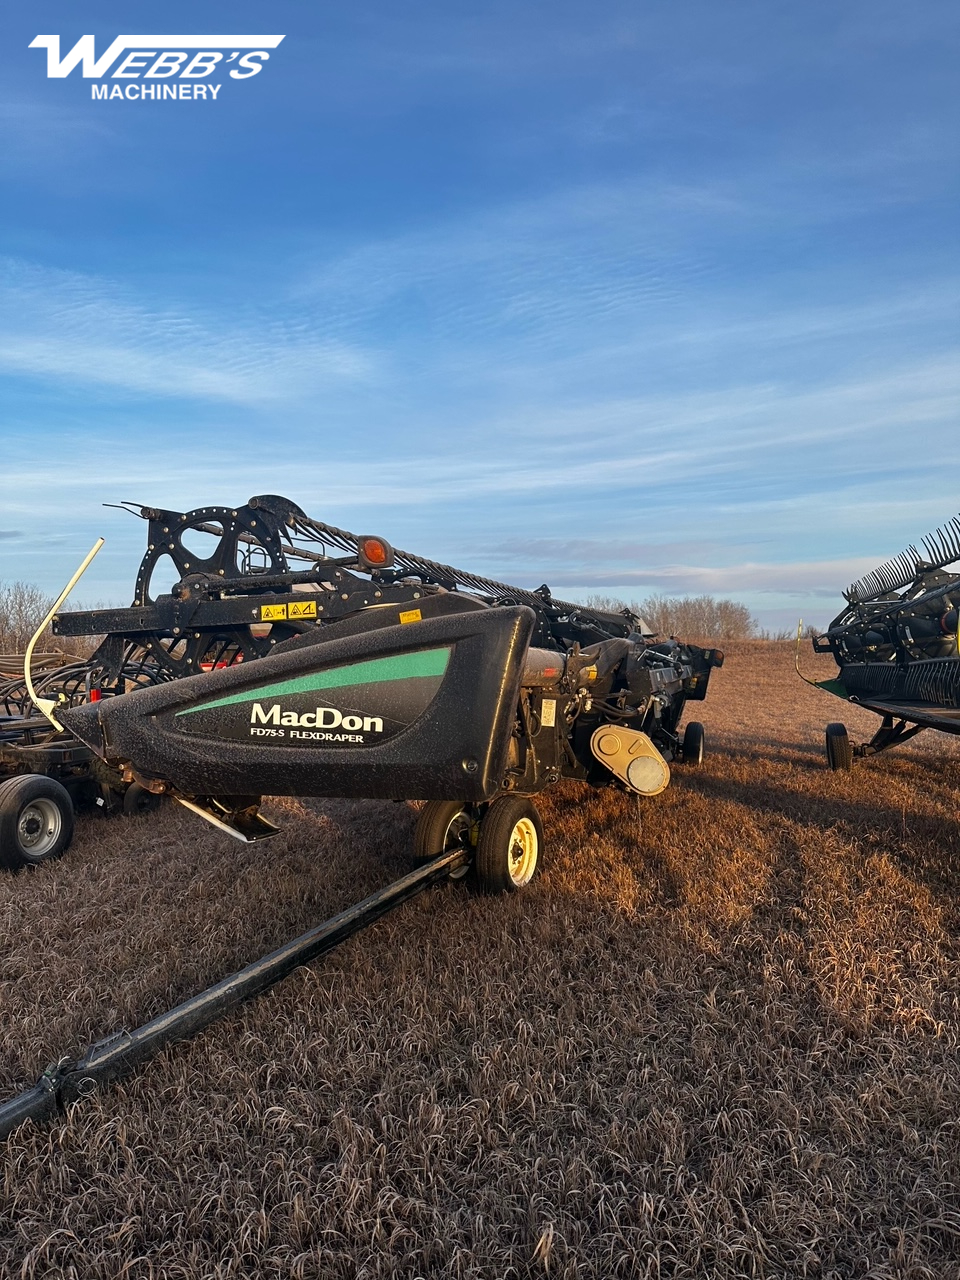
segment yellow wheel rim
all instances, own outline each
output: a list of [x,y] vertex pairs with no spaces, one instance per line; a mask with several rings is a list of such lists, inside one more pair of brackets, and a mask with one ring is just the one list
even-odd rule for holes
[[523,817],[515,825],[510,836],[508,856],[508,873],[513,884],[519,888],[530,882],[536,870],[539,850],[539,840],[535,824],[529,817]]

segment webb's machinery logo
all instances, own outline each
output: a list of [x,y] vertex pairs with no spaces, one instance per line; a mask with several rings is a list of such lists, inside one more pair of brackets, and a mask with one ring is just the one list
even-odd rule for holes
[[109,79],[118,83],[91,84],[91,97],[96,100],[216,100],[223,84],[210,82],[210,77],[225,71],[232,80],[247,80],[259,73],[285,35],[119,35],[97,59],[94,35],[83,35],[61,59],[59,35],[37,35],[28,47],[47,49],[47,78],[66,78],[80,65],[83,78],[101,81],[109,74]]

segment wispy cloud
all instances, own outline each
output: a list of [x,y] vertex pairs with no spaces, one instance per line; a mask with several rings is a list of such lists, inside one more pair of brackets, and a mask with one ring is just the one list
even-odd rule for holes
[[702,278],[707,264],[678,231],[676,220],[683,213],[698,217],[731,213],[729,194],[706,186],[695,188],[676,183],[631,183],[567,188],[536,199],[494,205],[400,235],[384,236],[332,257],[318,251],[304,261],[292,294],[300,303],[313,303],[313,315],[354,323],[392,315],[397,308],[420,309],[420,320],[429,317],[434,341],[454,335],[461,339],[492,331],[514,336],[529,329],[555,334],[564,321],[589,311],[601,316],[619,316],[647,302],[660,303],[679,294],[687,283]]
[[[270,476],[328,494],[332,465],[336,467],[335,499],[339,507],[440,508],[447,504],[477,503],[476,516],[513,505],[507,528],[537,522],[537,545],[547,554],[555,531],[569,528],[562,512],[591,513],[580,546],[607,546],[607,557],[620,556],[619,547],[656,547],[658,540],[636,535],[646,526],[671,528],[676,507],[711,511],[711,527],[739,528],[738,541],[755,543],[765,530],[815,525],[810,513],[828,511],[832,529],[843,525],[848,509],[877,501],[872,494],[895,472],[904,487],[901,515],[935,499],[921,487],[934,455],[939,470],[957,456],[953,413],[960,394],[960,359],[925,360],[863,378],[807,389],[786,385],[739,386],[711,393],[598,400],[567,408],[500,412],[489,409],[456,428],[456,448],[449,447],[440,413],[431,410],[419,440],[408,417],[393,438],[374,423],[360,436],[325,437],[321,456],[311,447],[310,425],[291,423],[274,449],[269,433],[246,427],[253,448],[230,453],[230,482],[244,488],[261,483],[267,457]],[[159,432],[129,426],[131,449],[111,466],[111,485],[138,484],[153,501],[161,484],[198,490],[197,469],[216,474],[223,443],[218,432],[197,433],[191,424]],[[31,472],[36,446],[31,435],[10,434],[4,462],[22,494],[47,479]],[[63,486],[86,485],[85,465],[97,470],[95,436],[86,436]],[[923,426],[924,450],[910,450],[910,439]],[[567,533],[555,543],[569,555]],[[805,537],[823,537],[823,531],[810,526]],[[886,498],[883,515],[896,507]],[[616,538],[599,544],[598,533]],[[906,493],[912,480],[919,492]]]
[[759,237],[812,232],[840,218],[851,218],[850,194],[831,187],[814,198],[809,170],[800,165],[795,173],[778,172],[774,190],[768,167],[745,178],[686,181],[653,178],[565,187],[535,199],[492,205],[404,233],[373,239],[332,256],[320,247],[302,257],[289,297],[317,326],[389,324],[405,314],[415,334],[423,333],[437,346],[492,337],[555,350],[574,337],[583,344],[585,323],[591,324],[586,349],[618,332],[657,344],[721,341],[736,345],[759,336],[764,345],[886,328],[947,309],[956,297],[949,280],[882,288],[865,277],[852,294],[847,280],[831,283],[835,264],[824,261],[816,290],[808,276],[801,291],[788,272],[780,273],[778,300],[772,304],[769,287],[758,287],[755,271],[732,277],[728,263],[749,252]]
[[866,559],[840,559],[802,563],[760,564],[749,561],[720,568],[692,565],[674,565],[663,569],[649,568],[597,572],[569,570],[552,572],[549,576],[550,587],[568,586],[627,589],[685,595],[706,593],[724,596],[749,596],[772,593],[808,598],[840,599],[841,589],[876,565]]
[[231,319],[195,308],[151,307],[111,282],[9,260],[0,261],[0,369],[11,374],[57,379],[69,384],[99,384],[122,392],[263,406],[280,401],[300,401],[335,384],[367,379],[375,366],[371,355],[357,346],[316,336],[286,325],[278,316],[254,315]]
[[395,400],[422,400],[427,379],[435,401],[455,400],[461,425],[464,405],[476,404],[486,418],[491,400],[508,397],[518,406],[535,399],[561,423],[583,403],[598,404],[607,417],[624,391],[626,402],[655,406],[657,387],[666,387],[673,419],[693,384],[717,393],[733,382],[746,404],[764,399],[765,383],[810,382],[810,362],[821,361],[817,384],[837,381],[827,373],[840,341],[846,354],[867,363],[908,329],[948,323],[955,292],[949,280],[862,291],[855,302],[824,273],[815,301],[786,292],[774,308],[763,290],[753,293],[718,268],[719,245],[780,221],[784,210],[762,193],[750,194],[729,183],[633,180],[568,188],[534,200],[506,202],[399,235],[375,237],[336,255],[315,250],[275,262],[257,290],[257,305],[217,305],[140,294],[134,284],[48,269],[9,259],[0,264],[0,368],[10,373],[142,394],[255,406],[315,404],[317,397],[388,385]]

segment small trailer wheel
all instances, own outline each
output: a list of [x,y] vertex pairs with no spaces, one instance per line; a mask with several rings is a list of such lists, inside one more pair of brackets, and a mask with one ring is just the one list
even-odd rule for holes
[[139,783],[133,782],[126,789],[123,795],[122,808],[123,814],[128,817],[145,815],[157,809],[161,802],[163,796],[149,791]]
[[825,742],[827,759],[831,771],[849,770],[853,768],[853,748],[844,724],[835,722],[826,725]]
[[703,724],[699,722],[689,722],[686,727],[683,738],[681,750],[681,760],[684,765],[698,767],[702,764],[705,752],[705,732]]
[[490,894],[512,893],[527,886],[539,872],[542,863],[543,831],[539,814],[531,801],[523,797],[503,796],[493,802],[481,822],[475,864],[475,879],[480,891]]
[[[460,801],[431,801],[421,811],[414,831],[414,860],[419,865],[453,849],[476,844],[478,816],[474,806]],[[450,879],[458,879],[467,874],[468,866],[451,872]]]
[[0,866],[14,870],[59,858],[71,843],[74,825],[74,812],[69,793],[59,782],[43,775],[27,774],[10,778],[0,786]]

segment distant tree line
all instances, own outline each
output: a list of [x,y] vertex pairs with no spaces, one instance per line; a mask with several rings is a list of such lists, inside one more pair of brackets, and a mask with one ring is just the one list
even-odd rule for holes
[[[0,655],[22,654],[56,597],[44,593],[38,586],[20,581],[9,583],[0,581]],[[78,656],[86,656],[96,647],[97,639],[88,637],[55,637],[48,626],[36,647],[42,651],[54,650]]]
[[627,602],[620,598],[596,594],[587,597],[586,603],[591,607],[611,612],[618,612],[627,607],[642,618],[653,631],[662,636],[676,636],[686,640],[709,640],[720,642],[753,638],[772,638],[760,630],[757,621],[744,604],[707,595],[672,597],[660,594],[651,595],[640,601]]
[[[593,594],[584,602],[591,607],[615,613],[627,608],[642,617],[653,631],[662,636],[674,635],[684,639],[723,642],[752,638],[783,639],[787,634],[773,636],[760,630],[757,621],[744,604],[704,594],[696,597],[651,595],[640,601],[628,601],[614,596]],[[23,651],[53,600],[34,585],[20,581],[9,583],[0,582],[0,653],[15,653]],[[67,644],[47,632],[42,641],[43,647],[53,647],[69,651],[81,651],[90,645]]]
[[23,652],[54,598],[46,596],[38,587],[21,581],[6,583],[0,581],[0,651],[7,654]]

